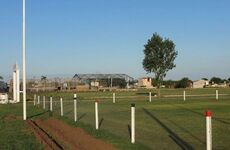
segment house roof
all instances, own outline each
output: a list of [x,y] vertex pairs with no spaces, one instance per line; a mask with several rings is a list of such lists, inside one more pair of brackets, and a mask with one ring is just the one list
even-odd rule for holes
[[73,78],[77,78],[82,80],[83,78],[83,80],[96,79],[106,79],[110,78],[117,79],[125,79],[127,81],[134,81],[134,78],[131,77],[125,74],[75,74]]

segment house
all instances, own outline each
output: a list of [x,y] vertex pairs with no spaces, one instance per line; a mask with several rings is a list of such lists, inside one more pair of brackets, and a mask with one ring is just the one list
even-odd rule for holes
[[201,80],[193,81],[193,88],[204,88],[204,87],[209,85],[209,81],[207,80],[202,80],[204,79]]
[[154,87],[152,85],[152,79],[149,77],[145,77],[138,79],[138,87],[150,88]]
[[99,87],[99,82],[97,81],[91,81],[91,87]]

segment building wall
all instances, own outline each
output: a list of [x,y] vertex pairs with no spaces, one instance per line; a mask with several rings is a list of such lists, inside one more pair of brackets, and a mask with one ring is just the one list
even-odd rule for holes
[[142,78],[138,80],[138,86],[141,87],[151,88],[152,86],[152,79],[148,77],[144,77],[146,78]]
[[202,80],[197,80],[199,81],[194,81],[193,84],[193,88],[204,88],[207,84],[208,86],[208,81]]

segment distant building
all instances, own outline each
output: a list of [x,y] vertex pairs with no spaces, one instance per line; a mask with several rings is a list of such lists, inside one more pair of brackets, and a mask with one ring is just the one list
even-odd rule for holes
[[152,79],[149,77],[142,77],[144,78],[140,78],[138,81],[138,87],[150,88],[154,87],[152,85]]
[[48,91],[65,90],[72,90],[76,89],[76,87],[77,83],[71,78],[50,78],[48,79],[43,80],[39,79],[27,79],[27,90],[30,91],[36,92],[43,91]]
[[99,82],[97,81],[91,81],[91,87],[99,87]]
[[193,81],[193,88],[203,88],[209,85],[209,81],[207,80],[196,80],[198,81]]
[[80,83],[85,85],[89,85],[90,89],[99,88],[118,88],[128,88],[130,87],[130,83],[134,82],[134,78],[131,77],[125,74],[74,74],[76,75],[72,78],[75,80]]

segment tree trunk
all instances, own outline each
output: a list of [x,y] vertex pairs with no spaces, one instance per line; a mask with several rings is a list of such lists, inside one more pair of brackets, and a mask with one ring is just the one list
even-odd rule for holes
[[160,88],[160,84],[158,84],[157,87],[157,94],[159,98],[161,95]]

